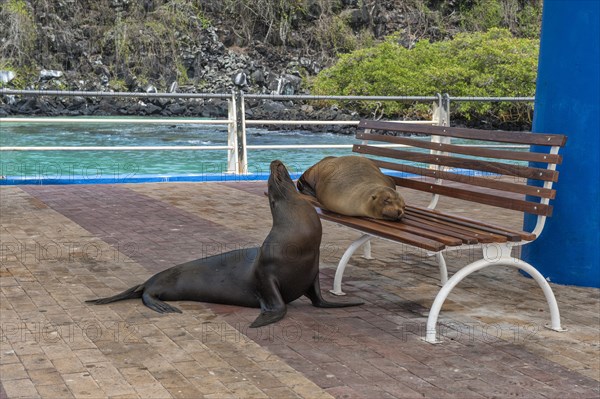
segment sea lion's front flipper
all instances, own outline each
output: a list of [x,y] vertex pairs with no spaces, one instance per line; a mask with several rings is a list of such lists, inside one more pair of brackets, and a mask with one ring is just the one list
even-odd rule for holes
[[320,289],[319,276],[317,275],[312,286],[303,294],[311,300],[312,304],[316,307],[327,308],[331,308],[346,307],[363,305],[365,302],[331,302],[327,301],[322,297]]
[[162,301],[155,297],[145,292],[142,296],[142,300],[144,304],[151,309],[157,312],[162,313],[182,313],[181,310]]
[[250,326],[252,328],[256,328],[260,327],[276,322],[280,320],[285,316],[286,312],[286,307],[284,303],[283,306],[284,307],[273,310],[266,311],[262,310],[260,314]]
[[251,328],[255,328],[267,325],[279,321],[285,316],[287,309],[286,305],[282,298],[277,285],[274,280],[270,280],[261,285],[259,301],[261,306],[261,313],[250,326]]

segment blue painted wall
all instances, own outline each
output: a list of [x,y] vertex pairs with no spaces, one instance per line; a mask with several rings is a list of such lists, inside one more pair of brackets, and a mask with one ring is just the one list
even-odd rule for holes
[[[533,128],[533,132],[559,133],[568,135],[567,146],[563,149],[564,163],[557,168],[560,172],[557,199],[551,202],[554,207],[554,215],[548,219],[545,230],[537,241],[524,247],[523,258],[537,268],[554,283],[600,287],[600,148],[599,144],[600,126],[600,0],[545,0],[543,9],[541,41]],[[536,217],[525,218],[525,227],[529,232],[535,226]]]

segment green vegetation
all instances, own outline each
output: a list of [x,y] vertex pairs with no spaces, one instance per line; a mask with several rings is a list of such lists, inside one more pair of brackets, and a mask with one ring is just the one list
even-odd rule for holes
[[11,62],[5,61],[0,60],[0,70],[7,70],[15,72],[15,77],[10,83],[10,88],[21,89],[25,89],[30,82],[36,80],[39,74],[39,69],[31,65],[18,66]]
[[520,37],[538,38],[540,33],[541,5],[541,0],[538,5],[536,1],[510,0],[477,0],[475,1],[464,1],[460,3],[461,23],[462,27],[468,31],[484,31],[494,27],[503,27],[508,29],[514,34]]
[[[447,92],[452,96],[534,96],[539,42],[534,39],[515,38],[508,30],[494,28],[485,33],[463,33],[450,40],[433,43],[426,41],[418,42],[413,49],[407,49],[399,45],[393,37],[382,43],[370,48],[358,50],[342,56],[334,66],[321,72],[313,82],[313,93],[323,95],[378,95],[397,96],[430,95]],[[508,120],[526,121],[530,116],[530,104],[460,103],[452,113],[466,118],[477,117],[496,118],[501,121]],[[362,113],[373,112],[381,107],[386,117],[403,116],[419,116],[429,107],[389,102],[384,104],[364,103],[356,105]]]
[[202,35],[201,28],[209,24],[208,18],[204,17],[196,2],[188,0],[172,0],[163,4],[154,11],[142,16],[141,8],[128,14],[125,19],[118,19],[114,25],[105,32],[102,44],[104,54],[114,56],[115,62],[113,73],[117,76],[122,76],[124,71],[128,71],[138,78],[138,84],[147,81],[153,81],[164,87],[176,79],[181,84],[188,84],[188,74],[182,54],[182,49],[191,48],[195,45],[193,41]]
[[29,5],[23,0],[9,0],[0,4],[0,20],[2,21],[0,31],[0,37],[7,37],[0,44],[0,48],[2,56],[1,62],[9,63],[16,67],[25,67],[29,62],[35,49],[35,43],[37,36],[36,28]]
[[450,1],[440,0],[412,0],[411,9],[416,10],[424,21],[421,25],[426,27],[435,26],[443,36],[458,27],[463,31],[486,31],[494,27],[505,28],[509,30],[517,37],[538,38],[540,31],[542,8],[542,0],[454,0]]
[[372,33],[366,29],[362,30],[356,35],[345,19],[336,15],[328,15],[321,18],[317,23],[314,29],[314,37],[319,50],[323,54],[331,53],[338,54],[347,53],[362,48],[374,45],[374,39]]

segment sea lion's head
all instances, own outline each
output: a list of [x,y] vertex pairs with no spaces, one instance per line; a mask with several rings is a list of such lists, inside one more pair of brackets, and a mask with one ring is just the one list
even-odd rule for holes
[[369,214],[370,212],[374,218],[390,220],[398,220],[402,218],[404,214],[405,203],[403,199],[397,191],[389,187],[379,187],[371,193],[368,205]]
[[273,160],[270,165],[270,174],[268,182],[268,195],[271,212],[273,219],[273,228],[278,230],[277,238],[286,237],[282,232],[289,231],[294,237],[294,243],[301,243],[300,248],[308,247],[309,249],[317,251],[321,240],[321,223],[316,211],[309,201],[307,196],[298,192],[284,164],[278,160]]
[[270,175],[268,181],[268,195],[272,208],[274,201],[285,199],[289,200],[294,196],[298,195],[296,188],[284,164],[279,160],[273,160],[270,165]]

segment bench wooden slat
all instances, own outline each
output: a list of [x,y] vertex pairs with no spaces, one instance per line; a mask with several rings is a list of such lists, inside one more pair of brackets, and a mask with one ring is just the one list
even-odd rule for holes
[[439,224],[437,225],[432,224],[423,219],[412,215],[406,214],[403,218],[403,223],[416,227],[423,229],[428,229],[433,232],[440,234],[444,234],[461,240],[461,244],[469,245],[473,245],[477,244],[481,242],[491,242],[490,240],[486,240],[480,241],[478,237],[475,236],[464,231],[459,231],[455,229],[445,228]]
[[501,131],[492,131],[476,129],[415,124],[392,122],[365,120],[361,120],[357,128],[372,129],[378,129],[410,133],[433,135],[487,141],[501,142],[506,143],[535,145],[546,146],[564,146],[566,142],[566,136],[557,134],[534,133]]
[[321,218],[353,228],[367,233],[374,234],[381,237],[401,242],[431,251],[437,252],[444,249],[445,245],[441,242],[423,237],[417,235],[378,224],[372,222],[367,219],[356,217],[351,217],[330,212],[320,208],[316,208],[317,212]]
[[363,140],[371,140],[404,145],[438,151],[488,158],[511,160],[547,163],[560,164],[563,158],[557,154],[549,154],[526,151],[519,151],[503,150],[475,147],[468,147],[461,145],[438,143],[416,139],[414,138],[357,132],[355,138]]
[[[449,220],[444,221],[432,215],[417,213],[407,209],[406,214],[409,218],[416,218],[421,223],[429,224],[435,228],[444,228],[453,231],[457,234],[473,237],[474,240],[481,243],[504,242],[509,240],[513,240],[515,236],[509,236],[506,234],[498,234],[498,232],[493,233],[482,229],[476,226],[467,226],[463,224],[454,223],[453,221]],[[472,244],[469,242],[465,242],[465,244]]]
[[[450,235],[433,229],[421,226],[413,222],[409,222],[404,218],[400,221],[392,221],[368,218],[368,220],[376,224],[389,227],[407,232],[437,241],[441,242],[448,246],[458,246],[463,244],[465,240],[455,234]],[[477,241],[471,238],[470,241],[476,241]]]
[[464,244],[490,243],[495,242],[506,242],[508,237],[501,235],[497,235],[486,232],[480,229],[471,228],[437,220],[408,212],[406,217],[410,220],[411,218],[415,218],[419,224],[428,225],[433,229],[442,229],[449,232],[449,234],[454,234],[465,237],[469,237],[469,240],[465,240]]
[[397,159],[401,159],[415,162],[426,163],[444,166],[475,170],[503,175],[539,180],[556,182],[558,179],[558,172],[546,169],[514,165],[498,162],[468,159],[454,157],[450,156],[438,155],[370,146],[368,145],[357,144],[353,146],[353,152]]
[[392,170],[419,175],[437,179],[441,179],[498,190],[519,194],[523,194],[543,198],[555,199],[556,190],[523,184],[507,182],[496,179],[462,174],[432,169],[417,167],[411,165],[395,163],[373,159],[373,162],[380,167]]
[[528,213],[532,214],[550,216],[552,213],[552,206],[533,202],[490,194],[485,192],[445,186],[433,183],[429,183],[407,178],[393,177],[397,185],[404,187],[434,194],[438,194],[465,200],[484,204]]
[[531,241],[535,239],[536,235],[529,232],[512,230],[505,227],[464,217],[464,216],[449,215],[442,212],[416,206],[407,206],[405,210],[412,212],[430,216],[442,220],[471,227],[475,227],[492,233],[504,235],[508,237],[512,237],[511,241],[516,241],[520,240]]

